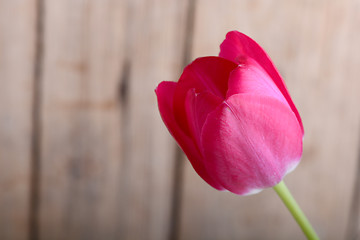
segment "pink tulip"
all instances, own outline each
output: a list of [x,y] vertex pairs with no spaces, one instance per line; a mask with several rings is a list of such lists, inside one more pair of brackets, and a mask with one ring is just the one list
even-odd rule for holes
[[270,59],[263,49],[254,40],[239,32],[234,31],[228,33],[221,47],[219,57],[208,57],[198,58],[185,68],[178,82],[161,82],[156,90],[160,114],[170,132],[187,156],[195,170],[208,184],[219,190],[227,190],[240,195],[255,193],[265,188],[275,186],[282,180],[284,176],[295,168],[299,162],[302,154],[302,141],[304,132],[300,116],[288,92],[284,82]]

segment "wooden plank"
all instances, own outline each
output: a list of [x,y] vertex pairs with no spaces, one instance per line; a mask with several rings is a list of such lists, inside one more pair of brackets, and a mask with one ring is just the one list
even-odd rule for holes
[[[199,0],[197,8],[193,57],[218,54],[219,46],[227,31],[236,29],[253,37],[266,49],[278,67],[303,118],[305,129],[304,151],[303,159],[298,168],[285,179],[290,189],[316,229],[322,239],[344,239],[353,188],[354,176],[356,167],[358,130],[360,110],[358,106],[360,84],[358,80],[360,59],[359,55],[354,53],[359,51],[359,18],[355,11],[360,9],[356,1],[286,1],[230,1],[225,4],[221,1],[214,1],[210,4],[204,0]],[[213,190],[197,177],[188,163],[185,175],[185,188],[180,239],[304,239],[302,233],[274,192],[270,189],[253,196],[242,197]]]
[[144,1],[116,1],[112,0],[100,1],[57,1],[53,0],[45,2],[45,46],[43,82],[42,151],[40,225],[40,239],[167,239],[170,222],[174,145],[158,114],[154,89],[161,80],[176,80],[180,70],[184,31],[184,12],[186,8],[186,1],[158,1],[151,3]]
[[125,161],[123,167],[123,181],[121,206],[124,217],[120,228],[124,234],[122,239],[168,239],[169,232],[171,227],[171,214],[172,192],[174,167],[175,143],[170,136],[161,120],[158,110],[154,90],[161,81],[177,81],[183,60],[183,51],[185,35],[185,19],[188,1],[167,0],[149,1],[142,0],[138,1],[129,1],[128,12],[129,16],[128,21],[129,28],[128,32],[128,57],[131,64],[131,72],[129,78],[129,91],[126,120],[128,135]]
[[121,107],[118,90],[123,60],[122,47],[124,43],[125,29],[124,21],[125,3],[121,1],[96,1],[68,0],[62,1],[45,1],[44,12],[45,17],[43,82],[41,162],[40,239],[119,239],[118,225],[121,214],[118,210],[119,192],[119,185],[122,156],[121,131]]
[[353,239],[357,240],[360,239],[360,146],[358,149],[358,160],[356,174],[354,184],[352,202],[349,214],[349,219],[347,232],[346,239]]
[[32,124],[33,75],[35,48],[36,2],[31,0],[13,1],[0,0],[0,7],[0,123],[0,239],[27,239],[29,223],[29,209],[31,152]]
[[[353,28],[359,26],[360,22],[360,18],[359,14],[360,8],[360,1],[355,1],[351,4],[349,12],[349,21],[351,22],[349,34],[349,38],[347,54],[348,60],[347,72],[346,79],[349,75],[352,81],[358,81],[359,69],[359,55],[352,53],[360,51],[359,40],[360,42],[360,35],[357,30],[352,31]],[[348,231],[345,239],[351,239],[360,240],[360,133],[360,127],[359,125],[360,121],[358,121],[358,125],[357,152],[357,167],[354,167],[353,171],[355,172],[355,179],[353,189],[352,201],[351,206],[349,213]],[[349,94],[355,94],[352,97],[354,102],[353,105],[356,110],[358,107],[359,99],[355,96],[358,96],[359,87],[354,87]],[[356,119],[356,115],[353,113],[349,113],[355,115],[351,116]]]

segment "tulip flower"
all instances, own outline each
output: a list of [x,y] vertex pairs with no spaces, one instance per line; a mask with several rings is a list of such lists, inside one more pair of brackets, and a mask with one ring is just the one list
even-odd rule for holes
[[239,195],[246,195],[256,193],[268,187],[274,187],[278,194],[286,199],[292,198],[281,179],[298,165],[302,154],[302,145],[304,130],[300,116],[288,92],[284,82],[274,65],[264,50],[253,40],[240,32],[232,31],[227,34],[226,38],[220,47],[220,53],[218,57],[203,57],[195,60],[185,68],[178,82],[161,82],[157,88],[156,92],[160,114],[169,131],[186,155],[198,175],[214,188],[220,190],[227,190]]

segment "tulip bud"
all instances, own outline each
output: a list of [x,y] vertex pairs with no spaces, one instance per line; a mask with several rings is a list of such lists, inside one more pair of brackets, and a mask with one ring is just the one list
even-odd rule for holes
[[228,33],[221,47],[219,57],[208,57],[198,58],[185,68],[178,82],[161,82],[156,90],[160,114],[167,128],[185,153],[195,170],[208,184],[219,190],[226,190],[241,195],[251,194],[276,185],[282,180],[284,176],[295,168],[299,162],[302,154],[302,141],[304,132],[300,116],[291,98],[281,77],[270,59],[263,49],[254,41],[247,36],[239,32],[234,31]]

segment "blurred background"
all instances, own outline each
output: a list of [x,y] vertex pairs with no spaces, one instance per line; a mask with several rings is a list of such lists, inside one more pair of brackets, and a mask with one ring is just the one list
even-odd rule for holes
[[270,55],[283,77],[303,119],[305,129],[304,150],[302,161],[296,170],[285,178],[286,183],[322,239],[360,239],[360,180],[359,176],[360,94],[360,0],[354,0],[158,0],[0,0],[0,240],[121,239],[129,240],[146,239],[156,240],[179,239],[304,239],[302,232],[272,189],[268,189],[258,194],[244,197],[212,189],[194,171],[169,134],[159,116],[154,90],[159,82],[164,80],[177,81],[184,66],[197,57],[218,54],[219,46],[228,31],[237,30],[245,33],[257,41]]

